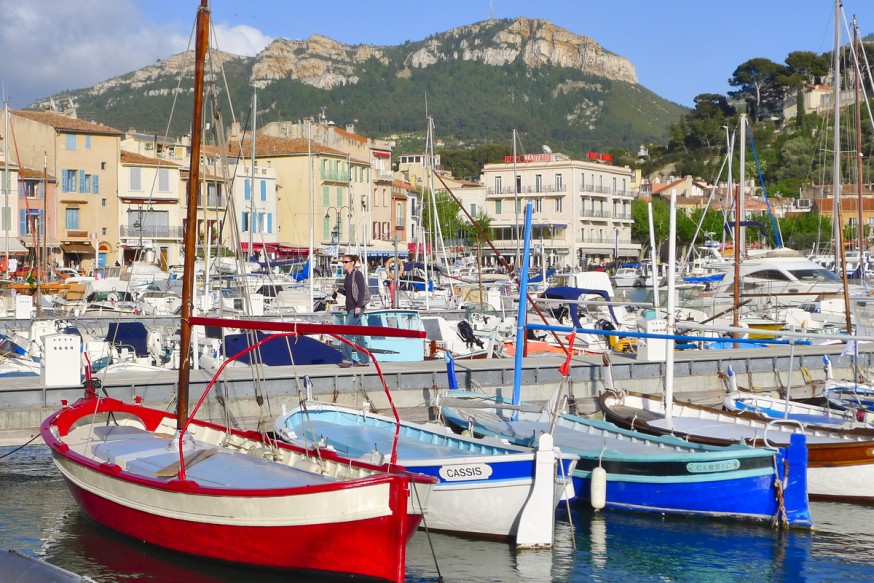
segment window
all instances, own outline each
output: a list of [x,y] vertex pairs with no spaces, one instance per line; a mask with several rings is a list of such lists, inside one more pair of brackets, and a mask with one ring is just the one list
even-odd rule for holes
[[107,205],[107,200],[108,199],[105,198],[101,199],[101,205],[102,207],[106,207]]
[[554,209],[556,213],[560,213],[563,212],[563,197],[559,197],[555,199],[554,204]]
[[130,191],[141,191],[141,169],[137,167],[130,168]]
[[84,135],[85,147],[86,151],[91,149],[91,137],[90,135],[86,135],[85,137]]
[[267,233],[272,233],[273,231],[273,222],[272,213],[267,213]]
[[92,193],[95,194],[99,194],[99,176],[97,175],[93,175],[92,178]]
[[613,177],[612,180],[612,185],[613,193],[616,193],[617,189],[617,177]]
[[248,178],[244,179],[244,200],[246,201],[250,201],[251,199],[251,186],[250,181]]
[[502,201],[500,200],[496,200],[495,203],[495,214],[499,216],[502,212]]
[[542,192],[543,184],[542,176],[541,174],[537,174],[536,176],[535,174],[535,192]]
[[84,171],[80,171],[80,192],[84,193],[88,193],[92,192],[92,175],[88,174],[87,175]]
[[165,168],[158,168],[158,192],[170,192],[170,182],[169,169]]
[[77,170],[62,169],[62,192],[76,192],[77,176],[78,173]]
[[330,206],[330,200],[329,187],[327,186],[323,186],[323,206],[326,207]]
[[496,194],[500,194],[502,190],[502,177],[500,176],[496,176],[495,178],[495,182],[494,193]]
[[250,230],[249,221],[250,216],[248,212],[243,212],[241,218],[241,232],[247,232]]
[[261,180],[263,181],[260,181],[260,187],[261,201],[266,201],[267,199],[267,183],[265,180]]
[[66,230],[74,230],[79,228],[79,208],[68,208],[65,210],[66,220]]
[[396,218],[395,224],[397,228],[403,228],[405,225],[405,219],[403,207],[403,203],[397,203],[396,206],[395,220]]
[[107,235],[107,229],[108,228],[104,227],[101,230],[103,236]]
[[65,134],[65,150],[77,150],[76,138],[76,134]]
[[556,174],[555,179],[555,186],[556,192],[561,192],[564,190],[563,185],[563,181],[562,174]]
[[537,213],[543,212],[542,211],[542,198],[537,198],[533,201],[534,203],[534,207],[533,211]]
[[470,208],[470,215],[475,218],[477,217],[477,207],[476,203],[471,203]]

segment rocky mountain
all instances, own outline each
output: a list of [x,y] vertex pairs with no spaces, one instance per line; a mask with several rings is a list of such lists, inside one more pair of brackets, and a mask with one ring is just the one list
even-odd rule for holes
[[[661,99],[638,84],[633,64],[585,36],[578,35],[540,19],[487,20],[398,46],[347,45],[317,34],[305,40],[276,39],[256,57],[242,57],[214,51],[209,67],[221,101],[228,92],[238,111],[247,108],[253,84],[259,90],[259,121],[311,117],[324,110],[337,124],[356,122],[360,132],[377,137],[410,137],[410,148],[417,149],[415,136],[424,132],[426,103],[444,143],[466,144],[505,140],[514,127],[534,150],[544,142],[570,153],[614,147],[634,149],[641,143],[664,141],[669,124],[681,116],[684,108]],[[190,93],[193,60],[191,53],[182,53],[142,69],[98,84],[91,88],[60,94],[54,98],[73,98],[81,116],[121,128],[134,127],[140,131],[165,133],[174,95]],[[179,99],[175,108],[179,117],[170,123],[171,132],[185,132],[189,99]],[[231,109],[228,103],[220,105],[226,118]]]

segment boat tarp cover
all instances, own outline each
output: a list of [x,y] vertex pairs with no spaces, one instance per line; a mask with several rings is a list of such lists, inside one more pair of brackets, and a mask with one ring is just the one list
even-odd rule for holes
[[[561,299],[571,301],[576,301],[583,295],[597,295],[601,297],[606,301],[610,301],[609,294],[603,290],[560,286],[558,287],[551,287],[544,291],[544,297],[551,299]],[[569,313],[576,328],[582,328],[578,314],[578,305],[574,303],[568,304]],[[608,306],[609,311],[614,323],[618,324],[618,320],[613,310],[612,306]]]

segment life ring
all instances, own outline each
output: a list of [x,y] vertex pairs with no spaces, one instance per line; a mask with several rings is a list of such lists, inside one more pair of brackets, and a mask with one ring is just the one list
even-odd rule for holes
[[402,261],[391,258],[386,262],[385,267],[388,273],[387,275],[388,279],[395,279],[394,266],[397,262],[397,278],[401,278],[404,272],[404,264]]
[[108,294],[107,299],[108,300],[110,304],[116,304],[118,301],[118,297],[116,293],[112,292]]

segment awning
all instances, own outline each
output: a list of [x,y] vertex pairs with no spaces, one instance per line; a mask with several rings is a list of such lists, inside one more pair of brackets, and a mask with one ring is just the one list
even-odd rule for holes
[[[40,247],[45,246],[51,249],[56,249],[60,247],[60,242],[57,238],[49,237],[45,240],[38,238],[36,241],[36,245]],[[35,238],[29,235],[28,236],[20,237],[19,240],[22,245],[27,248],[34,247]]]
[[389,158],[391,157],[391,153],[386,151],[373,150],[372,152],[374,157],[383,158]]
[[62,243],[61,248],[64,253],[85,254],[95,254],[94,247],[89,243],[78,243]]
[[8,250],[9,253],[28,253],[26,247],[21,244],[20,240],[16,237],[4,237],[0,236],[0,253],[4,253]]
[[[367,243],[366,251],[367,257],[395,257],[395,248],[394,243],[380,240],[374,240]],[[397,249],[397,255],[400,257],[408,257],[408,249],[403,243],[399,243]],[[363,252],[363,247],[358,250]]]

